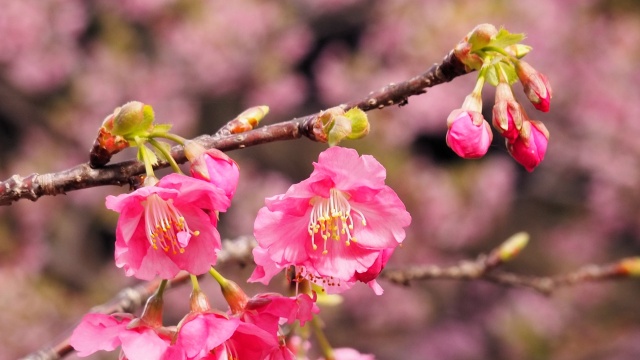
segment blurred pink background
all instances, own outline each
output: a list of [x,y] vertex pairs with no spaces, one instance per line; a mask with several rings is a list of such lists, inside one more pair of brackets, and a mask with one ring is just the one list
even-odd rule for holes
[[[408,106],[369,112],[372,130],[366,139],[341,144],[375,156],[388,170],[388,184],[397,191],[414,218],[403,248],[396,252],[388,267],[410,264],[449,264],[488,251],[517,230],[532,234],[530,246],[506,268],[519,273],[546,275],[562,273],[590,263],[604,263],[640,253],[640,3],[632,0],[566,1],[540,0],[506,1],[385,0],[205,1],[161,0],[8,0],[0,13],[0,177],[59,171],[88,160],[88,151],[104,117],[124,102],[135,99],[153,105],[159,122],[173,122],[175,132],[186,137],[213,132],[248,106],[263,104],[271,106],[265,124],[286,120],[365,96],[368,92],[421,73],[440,60],[475,25],[486,22],[525,34],[534,51],[525,59],[548,77],[555,91],[550,113],[540,113],[527,103],[519,84],[514,87],[530,116],[545,123],[552,135],[544,163],[529,174],[510,158],[499,135],[483,160],[461,161],[445,145],[446,117],[473,90],[474,73],[409,99]],[[417,281],[408,289],[384,282],[385,294],[377,298],[365,285],[349,291],[340,307],[322,309],[330,340],[335,347],[349,346],[376,355],[378,360],[409,359],[557,359],[561,360],[640,359],[640,283],[631,280],[566,287],[546,298],[530,290],[507,288],[482,282]],[[67,195],[42,198],[35,203],[25,200],[0,209],[0,359],[14,359],[61,340],[85,312],[134,282],[113,265],[115,214],[104,208],[104,196],[127,190],[108,187],[71,192]],[[222,216],[220,230],[225,239],[252,233],[253,220],[265,197],[274,195],[307,176],[324,145],[298,140],[229,152],[241,166],[240,186],[230,212]],[[174,291],[169,298],[176,307],[167,313],[167,322],[177,322],[187,309],[187,288]],[[251,270],[230,266],[219,269],[242,284]],[[484,89],[485,117],[490,118],[494,89]],[[218,306],[225,307],[210,279],[206,287]],[[96,354],[92,359],[117,359],[117,352]],[[114,160],[129,159],[129,151]]]

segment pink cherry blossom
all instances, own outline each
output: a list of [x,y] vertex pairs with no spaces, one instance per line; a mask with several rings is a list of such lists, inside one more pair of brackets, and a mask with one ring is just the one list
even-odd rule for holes
[[181,350],[184,355],[184,359],[201,359],[208,355],[211,351],[222,345],[231,338],[240,325],[240,320],[233,318],[228,318],[220,314],[212,312],[195,312],[187,315],[180,325],[175,345],[175,357]]
[[274,293],[263,293],[255,296],[249,300],[244,310],[239,314],[239,318],[245,322],[254,324],[271,334],[277,339],[279,325],[282,319],[290,324],[299,319],[301,326],[312,319],[314,313],[319,313],[319,309],[315,303],[315,299],[306,294],[300,294],[294,297],[287,297]]
[[[374,356],[370,354],[362,354],[356,350],[351,348],[338,348],[333,350],[333,355],[335,360],[375,360]],[[324,358],[320,358],[319,360],[324,360]]]
[[473,159],[482,157],[486,154],[493,138],[490,126],[482,117],[482,115],[478,112],[460,109],[456,109],[448,116],[448,130],[446,136],[447,145],[459,156],[466,159]]
[[404,227],[409,225],[411,218],[404,205],[395,192],[384,183],[386,172],[383,166],[370,155],[358,156],[356,150],[333,146],[321,153],[312,173],[309,178],[297,184],[292,185],[286,193],[266,199],[266,206],[259,211],[254,226],[254,234],[258,242],[260,251],[255,249],[257,268],[249,280],[267,283],[278,270],[293,265],[297,266],[300,275],[323,286],[329,291],[333,288],[340,291],[356,281],[355,274],[366,273],[375,264],[383,250],[396,248],[405,238]]
[[[229,199],[233,198],[238,184],[239,176],[239,169],[237,163],[224,153],[216,149],[210,149],[206,150],[202,147],[202,152],[198,153],[191,162],[190,172],[193,177],[199,179],[210,182],[223,190]],[[194,144],[196,142],[190,141],[189,145]],[[184,151],[187,152],[187,148],[187,144]]]
[[[547,129],[541,122],[535,121],[525,121],[523,125],[523,130],[520,135],[515,141],[511,142],[507,140],[506,145],[509,152],[516,161],[525,167],[526,170],[530,172],[541,163],[544,158],[547,148],[549,136]],[[522,135],[523,131],[529,137]]]
[[216,211],[225,211],[229,205],[229,200],[224,191],[210,183],[179,174],[171,174],[164,177],[154,186],[143,187],[131,193],[117,196],[107,196],[106,207],[120,213],[116,231],[116,248],[115,253],[116,265],[124,269],[127,276],[133,276],[146,280],[159,276],[165,279],[171,279],[182,269],[194,274],[204,274],[217,261],[217,252],[221,247],[220,237],[216,227]]
[[86,357],[100,350],[111,351],[120,346],[123,355],[130,360],[146,360],[163,359],[171,339],[169,331],[163,331],[159,328],[152,328],[143,324],[131,327],[133,317],[127,314],[117,315],[111,315],[91,313],[84,316],[81,322],[71,335],[70,344],[78,353],[79,357]]

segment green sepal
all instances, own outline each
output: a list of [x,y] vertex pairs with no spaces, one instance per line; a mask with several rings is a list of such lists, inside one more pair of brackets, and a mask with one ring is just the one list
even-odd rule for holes
[[506,76],[506,79],[509,85],[511,85],[518,81],[517,75],[513,66],[504,62],[499,62],[491,66],[487,69],[486,74],[486,81],[492,85],[497,86],[500,81],[500,77]]

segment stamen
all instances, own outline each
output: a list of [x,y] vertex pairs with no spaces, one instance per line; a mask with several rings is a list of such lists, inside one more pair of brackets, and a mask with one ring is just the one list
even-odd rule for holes
[[173,199],[163,200],[158,194],[152,194],[143,202],[146,231],[147,238],[153,249],[161,248],[166,252],[172,251],[173,254],[184,253],[185,249],[181,246],[178,236],[181,233],[185,233],[190,236],[198,236],[200,232],[189,229],[188,224],[180,212],[173,204]]
[[348,200],[348,195],[342,191],[332,188],[330,191],[329,198],[314,197],[309,203],[313,206],[309,219],[308,232],[310,236],[313,250],[317,250],[318,246],[315,241],[315,236],[318,232],[323,241],[323,255],[328,254],[327,243],[328,238],[337,241],[343,240],[347,247],[353,242],[357,242],[356,238],[350,233],[354,230],[354,221],[351,213],[354,212],[360,217],[362,226],[366,226],[366,222],[364,214],[359,210],[352,208]]

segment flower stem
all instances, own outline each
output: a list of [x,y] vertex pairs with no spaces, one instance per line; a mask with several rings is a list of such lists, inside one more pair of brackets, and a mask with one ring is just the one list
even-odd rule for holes
[[157,297],[162,298],[164,292],[169,281],[165,279],[162,279],[155,293]]
[[149,157],[148,153],[149,149],[146,147],[145,143],[140,137],[136,136],[134,139],[135,142],[139,152],[143,160],[143,162],[145,166],[145,170],[147,177],[153,177],[155,176],[152,163]]
[[336,360],[333,353],[333,349],[330,344],[321,326],[320,321],[318,317],[314,315],[310,323],[316,337],[318,344],[323,355],[326,360]]
[[190,274],[190,277],[193,289],[195,290],[193,291],[200,291],[200,287],[198,281],[197,276]]
[[149,138],[155,138],[155,137],[168,139],[177,143],[184,146],[184,141],[185,143],[186,139],[180,136],[175,134],[158,132],[158,133],[151,132],[149,135]]
[[170,165],[174,172],[181,174],[183,174],[183,173],[179,167],[175,160],[171,155],[169,151],[164,147],[163,148],[162,143],[161,143],[154,139],[151,138],[147,141],[162,154]]
[[228,280],[222,276],[219,272],[212,267],[211,267],[209,271],[210,275],[221,285],[219,286],[224,286],[227,284]]

